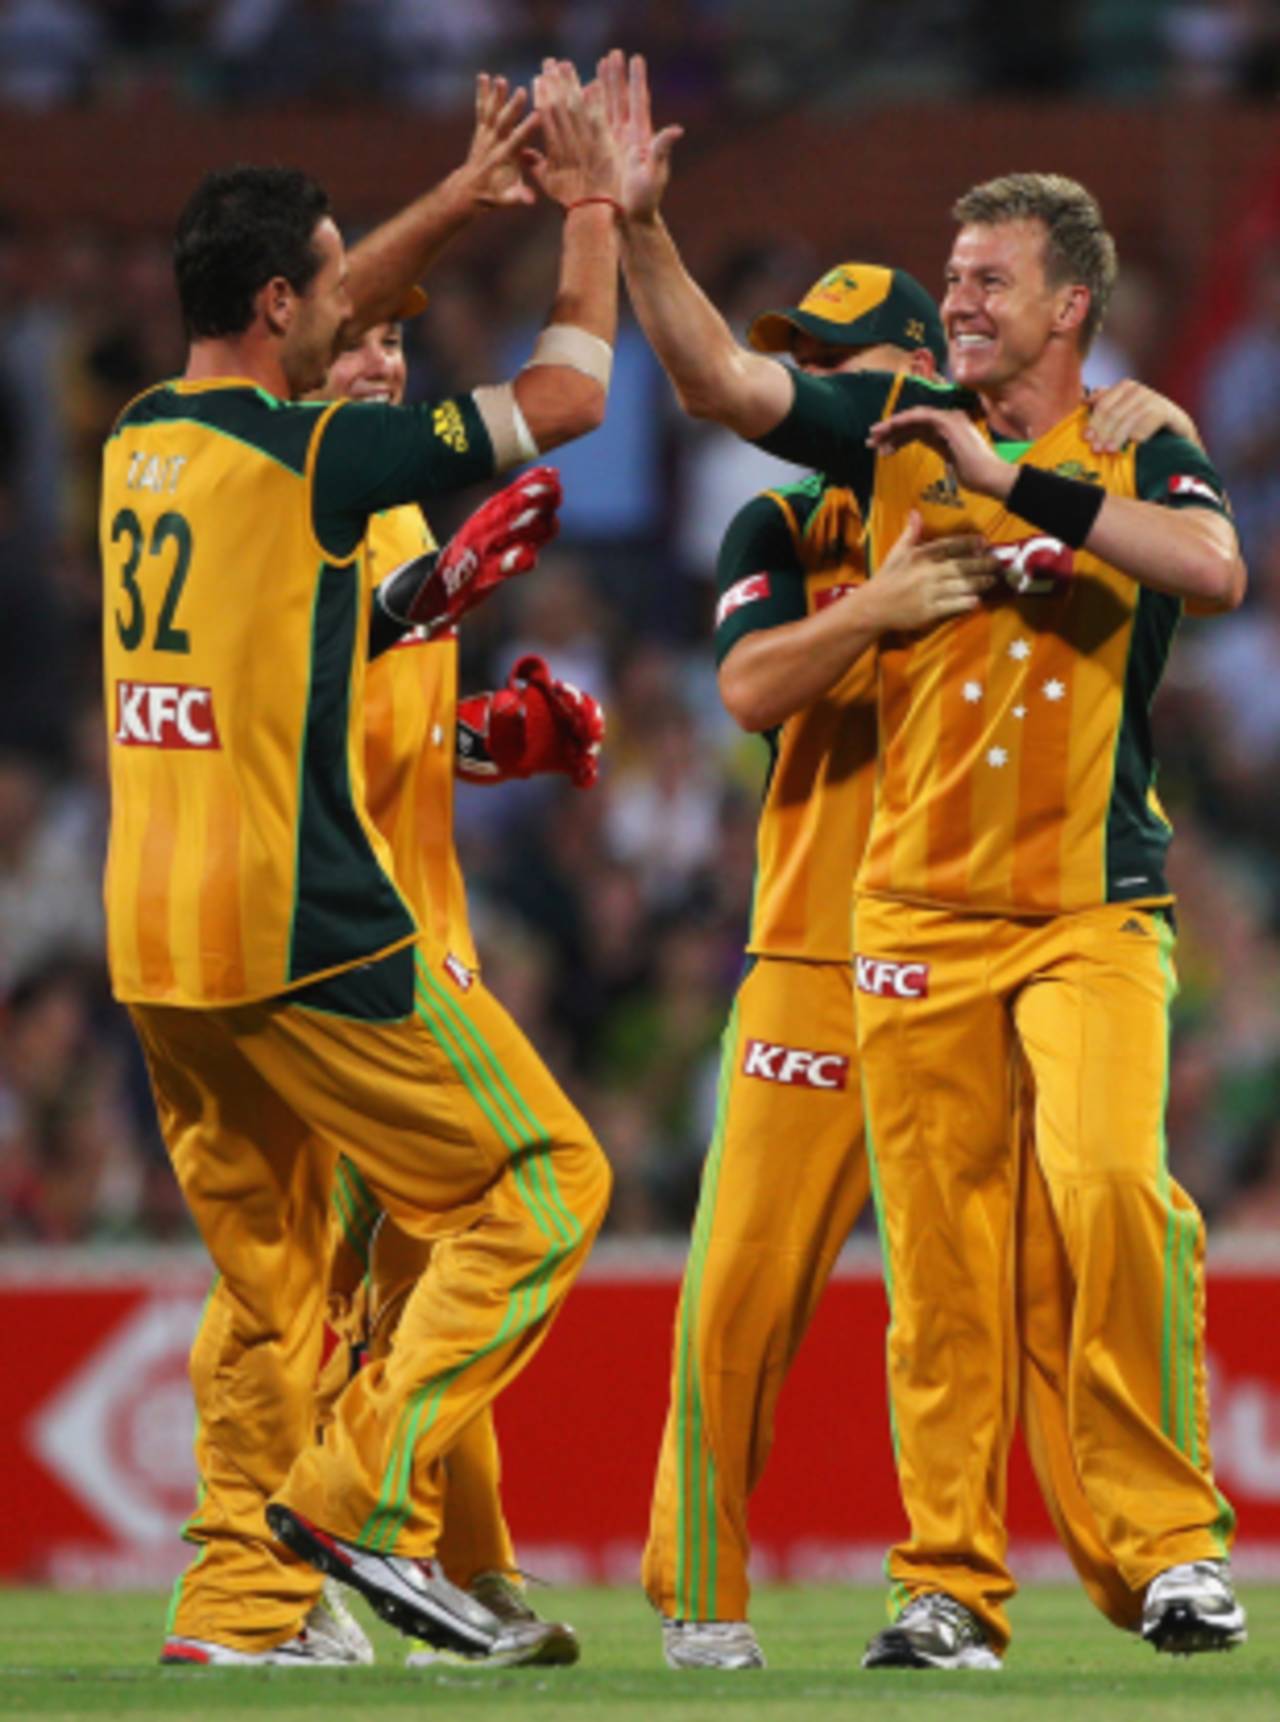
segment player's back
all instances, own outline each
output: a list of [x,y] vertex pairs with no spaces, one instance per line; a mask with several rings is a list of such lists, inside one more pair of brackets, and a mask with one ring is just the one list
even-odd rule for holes
[[362,655],[355,646],[366,615],[357,556],[329,558],[315,533],[311,476],[317,429],[335,408],[285,405],[248,383],[176,383],[153,389],[126,408],[104,452],[101,533],[105,580],[104,638],[105,690],[111,747],[112,822],[107,881],[110,963],[116,993],[126,999],[209,1006],[268,996],[310,976],[347,966],[411,935],[414,924],[387,873],[387,853],[362,807]]

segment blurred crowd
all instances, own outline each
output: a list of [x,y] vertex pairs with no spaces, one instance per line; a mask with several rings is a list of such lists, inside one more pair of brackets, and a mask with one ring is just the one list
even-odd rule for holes
[[455,0],[0,0],[0,103],[33,109],[163,92],[216,104],[306,101],[344,104],[373,97],[439,113],[468,107],[476,65],[526,81],[547,51],[587,64],[624,33],[628,50],[648,55],[662,108],[743,111],[819,96],[955,96],[973,92],[1070,93],[1128,100],[1162,94],[1264,100],[1280,89],[1280,25],[1273,0],[1040,0],[1032,29],[1020,0],[796,0],[782,8],[767,0]]
[[[739,973],[754,867],[753,829],[768,757],[764,742],[738,732],[719,706],[709,642],[718,537],[742,501],[789,470],[723,433],[685,422],[637,329],[624,319],[606,426],[559,457],[567,492],[563,533],[534,575],[507,587],[463,627],[463,689],[499,686],[521,652],[542,652],[556,673],[600,695],[610,718],[602,783],[585,793],[556,778],[458,791],[458,835],[486,975],[596,1127],[618,1171],[613,1232],[644,1235],[686,1227],[713,1118],[718,1039]],[[108,999],[99,890],[106,826],[95,509],[99,447],[121,405],[142,386],[182,368],[182,346],[163,238],[21,231],[0,221],[0,1241],[183,1238],[187,1232],[126,1018]],[[1169,1127],[1171,1165],[1218,1228],[1280,1228],[1280,619],[1280,250],[1261,259],[1242,320],[1222,331],[1195,411],[1232,490],[1252,569],[1251,596],[1235,616],[1185,624],[1156,713],[1162,794],[1175,820],[1181,978]],[[478,268],[461,252],[432,278],[428,312],[406,327],[413,399],[508,376],[526,354],[551,294],[559,230],[552,217],[528,219],[525,239]],[[825,264],[795,238],[726,256],[706,285],[740,330],[758,309],[792,302]],[[1134,271],[1093,363],[1094,381],[1144,372],[1151,329],[1167,326],[1160,283]],[[455,500],[432,518],[442,537],[463,511]],[[178,8],[98,7],[104,19]]]

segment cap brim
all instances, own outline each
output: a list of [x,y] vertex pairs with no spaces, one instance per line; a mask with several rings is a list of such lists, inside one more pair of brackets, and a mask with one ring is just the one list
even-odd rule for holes
[[792,311],[767,313],[756,319],[748,330],[749,344],[758,351],[774,353],[791,351],[794,335],[798,330],[827,345],[855,349],[879,344],[883,337],[865,326],[868,320],[865,316],[850,323],[843,323],[819,317],[811,313],[798,309]]
[[425,309],[428,302],[428,295],[420,286],[414,285],[407,290],[395,313],[395,320],[401,321],[417,316]]

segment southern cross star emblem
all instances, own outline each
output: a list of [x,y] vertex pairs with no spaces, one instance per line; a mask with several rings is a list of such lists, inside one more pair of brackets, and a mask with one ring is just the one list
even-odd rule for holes
[[923,322],[918,318],[910,318],[905,325],[905,331],[908,338],[914,341],[923,343],[925,336],[925,328]]
[[1007,649],[1009,657],[1017,661],[1023,661],[1031,655],[1031,643],[1024,638],[1014,639]]
[[1008,761],[1008,752],[1004,747],[994,746],[987,751],[986,758],[988,765],[996,769],[1002,768]]
[[1027,706],[1020,704],[1012,708],[1012,716],[1016,719],[1020,720],[1024,719],[1027,713]]
[[983,691],[980,683],[971,680],[964,682],[962,690],[962,697],[968,703],[977,703],[981,700]]
[[1063,699],[1065,695],[1065,684],[1057,678],[1053,678],[1044,682],[1042,690],[1044,697],[1052,702],[1057,702]]

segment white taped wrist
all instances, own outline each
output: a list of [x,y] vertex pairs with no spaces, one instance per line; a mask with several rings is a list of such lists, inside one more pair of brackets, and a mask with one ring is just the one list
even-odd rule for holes
[[607,392],[610,382],[613,360],[613,348],[609,342],[574,325],[553,324],[543,329],[536,342],[532,355],[524,368],[553,365],[571,368],[592,378]]
[[496,472],[534,460],[540,452],[516,398],[513,385],[509,382],[500,385],[479,387],[473,391],[472,397],[493,445]]

